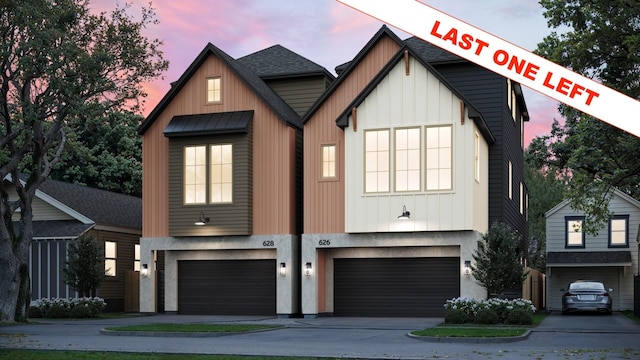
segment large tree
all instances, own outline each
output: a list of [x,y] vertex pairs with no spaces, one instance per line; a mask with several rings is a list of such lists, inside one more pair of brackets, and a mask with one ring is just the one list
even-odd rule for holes
[[142,166],[141,161],[142,153],[141,138],[137,133],[137,129],[143,117],[130,112],[111,112],[106,116],[87,118],[74,118],[68,124],[67,144],[61,158],[52,170],[50,177],[53,179],[135,196],[141,196],[142,178]]
[[[633,0],[541,0],[540,4],[545,8],[544,14],[552,31],[538,46],[536,53],[635,98],[640,97],[640,2]],[[587,214],[584,230],[593,234],[605,225],[611,215],[608,207],[612,186],[640,200],[640,162],[636,161],[640,150],[640,139],[632,135],[564,105],[560,105],[559,109],[565,120],[564,124],[555,122],[550,135],[541,137],[541,143],[535,154],[541,162],[555,170],[557,174],[571,176],[567,195],[572,201],[572,207]],[[634,114],[629,114],[629,121],[636,121]]]
[[75,119],[99,117],[107,111],[124,108],[135,111],[145,96],[142,84],[159,76],[169,66],[159,48],[161,41],[148,39],[143,33],[146,26],[155,23],[155,14],[151,8],[143,8],[138,19],[134,18],[130,7],[116,7],[112,12],[96,14],[90,12],[88,0],[3,0],[0,4],[0,178],[0,266],[0,321],[24,321],[29,298],[28,251],[33,235],[33,216],[32,201],[39,185],[46,179],[61,156],[66,143],[65,126]]

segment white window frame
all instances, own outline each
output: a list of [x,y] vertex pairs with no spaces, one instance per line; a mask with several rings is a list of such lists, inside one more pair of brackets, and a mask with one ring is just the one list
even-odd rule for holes
[[[629,248],[629,215],[616,215],[611,218],[609,222],[609,248]],[[622,238],[623,241],[618,240]]]
[[[425,164],[425,187],[426,191],[453,190],[453,127],[450,125],[426,126],[425,137]],[[444,138],[447,134],[442,131],[448,131],[448,137]]]
[[584,221],[584,217],[576,216],[566,216],[565,219],[565,248],[585,248],[585,234],[583,230]]
[[511,161],[509,161],[508,164],[508,195],[509,199],[512,199],[513,197],[513,166]]
[[520,182],[520,186],[519,188],[520,192],[519,196],[520,202],[520,214],[524,214],[524,186],[523,182]]
[[480,181],[480,139],[479,135],[476,131],[475,133],[474,142],[474,177],[475,181],[479,183]]
[[117,243],[112,241],[104,241],[104,261],[105,275],[108,277],[113,277],[117,276]]

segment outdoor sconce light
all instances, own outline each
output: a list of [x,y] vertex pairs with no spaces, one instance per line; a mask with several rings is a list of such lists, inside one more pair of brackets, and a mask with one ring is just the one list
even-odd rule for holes
[[305,265],[305,274],[306,276],[310,276],[311,274],[312,266],[311,262],[307,262]]
[[198,221],[195,222],[195,225],[202,226],[209,222],[210,220],[210,218],[209,217],[205,217],[202,211],[200,212],[200,216],[198,220]]
[[279,271],[279,275],[281,276],[285,276],[286,274],[286,263],[282,262],[280,264]]
[[140,273],[142,277],[147,277],[149,275],[149,271],[148,266],[145,262],[145,264],[142,264],[142,269],[141,267]]
[[406,220],[410,219],[410,212],[406,210],[406,206],[403,205],[403,211],[401,215],[397,217],[401,220]]
[[467,275],[467,276],[471,274],[471,261],[469,260],[465,260],[464,265],[464,274]]

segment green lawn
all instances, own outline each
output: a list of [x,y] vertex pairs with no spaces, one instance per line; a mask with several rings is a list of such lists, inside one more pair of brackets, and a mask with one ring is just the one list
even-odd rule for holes
[[190,324],[168,323],[158,323],[156,324],[148,324],[112,327],[107,327],[106,330],[115,331],[166,332],[246,332],[281,328],[284,326],[278,325],[258,325],[236,324]]
[[[74,360],[78,359],[85,360],[166,360],[174,359],[185,360],[244,360],[248,359],[255,360],[277,360],[292,359],[285,357],[234,356],[232,355],[205,355],[183,354],[134,353],[100,352],[59,351],[25,350],[14,350],[0,349],[0,360]],[[318,360],[321,358],[295,358],[302,360]]]
[[493,326],[489,325],[469,324],[442,324],[436,327],[419,330],[411,332],[412,335],[419,336],[446,337],[510,337],[523,335],[527,330],[540,324],[549,314],[543,312],[533,314],[533,324],[529,326],[517,325],[518,326],[501,325]]

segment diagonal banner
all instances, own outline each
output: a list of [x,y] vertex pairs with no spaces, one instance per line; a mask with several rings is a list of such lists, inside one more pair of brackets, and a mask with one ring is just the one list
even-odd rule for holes
[[337,0],[337,1],[415,36],[543,94],[639,137],[640,137],[640,120],[636,118],[640,112],[640,102],[632,98],[515,45],[416,0]]

